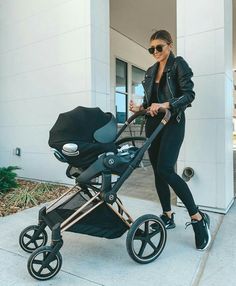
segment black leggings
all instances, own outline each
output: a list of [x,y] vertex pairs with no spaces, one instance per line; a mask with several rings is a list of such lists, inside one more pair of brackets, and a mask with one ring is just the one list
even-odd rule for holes
[[[156,188],[161,204],[163,212],[171,211],[171,207],[170,190],[168,185],[170,185],[176,194],[181,200],[187,209],[190,216],[195,215],[198,211],[197,207],[195,204],[193,197],[189,188],[185,181],[178,175],[176,173],[174,167],[175,166],[184,137],[185,129],[185,116],[183,112],[180,122],[178,123],[175,118],[171,118],[170,120],[157,136],[151,145],[148,151],[150,160],[152,165],[155,177],[155,184]],[[149,137],[155,129],[160,122],[161,118],[156,116],[157,117],[148,117],[146,124],[146,136]]]

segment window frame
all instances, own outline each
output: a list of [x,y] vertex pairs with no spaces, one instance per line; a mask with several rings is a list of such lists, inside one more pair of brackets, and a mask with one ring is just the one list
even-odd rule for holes
[[[132,96],[132,67],[134,67],[141,70],[145,73],[146,72],[145,68],[141,67],[140,66],[135,64],[120,57],[116,56],[114,58],[115,63],[114,67],[114,102],[115,116],[116,114],[116,92],[117,94],[116,87],[116,61],[119,60],[125,63],[126,63],[126,73],[127,79],[126,77],[127,88],[127,92],[118,92],[118,93],[127,95],[126,96],[126,121],[132,114],[133,113],[128,110],[128,104]],[[118,123],[118,125],[122,125],[125,123]]]

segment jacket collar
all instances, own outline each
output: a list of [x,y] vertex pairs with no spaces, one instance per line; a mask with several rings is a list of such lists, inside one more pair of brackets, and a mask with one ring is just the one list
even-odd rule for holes
[[175,59],[175,57],[172,51],[171,51],[168,58],[163,72],[165,72],[170,71],[170,70],[172,67],[174,63]]
[[[175,60],[175,56],[172,51],[171,51],[168,58],[163,72],[166,72],[170,70],[173,65]],[[151,66],[147,73],[147,77],[153,77],[151,78],[155,77],[157,71],[159,67],[159,62],[157,62],[152,66]]]

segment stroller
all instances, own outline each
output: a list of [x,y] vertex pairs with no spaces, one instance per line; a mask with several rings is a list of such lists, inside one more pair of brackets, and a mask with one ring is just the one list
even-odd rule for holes
[[[125,129],[139,116],[145,116],[148,111],[144,110],[136,113],[128,119],[118,133],[116,120],[111,113],[105,113],[98,108],[88,108],[80,106],[70,111],[60,114],[56,122],[50,131],[49,144],[53,149],[55,157],[60,161],[68,164],[66,173],[69,178],[75,179],[75,185],[47,207],[42,207],[39,212],[37,225],[30,225],[22,231],[19,237],[19,244],[24,251],[31,253],[27,266],[30,275],[39,280],[48,280],[58,273],[62,265],[62,257],[59,251],[63,244],[62,233],[67,231],[111,239],[120,237],[127,231],[126,247],[129,255],[134,261],[143,264],[152,262],[160,255],[165,246],[167,236],[165,226],[160,218],[152,214],[143,215],[134,221],[124,207],[121,201],[117,196],[118,191],[124,182],[137,167],[139,167],[144,154],[154,139],[169,120],[171,115],[170,111],[162,109],[163,119],[149,138],[134,136],[118,139]],[[45,229],[48,225],[52,233],[50,246],[46,246],[48,238]],[[141,147],[136,147],[138,141],[143,143]],[[154,222],[156,227],[151,228]],[[127,144],[132,141],[131,145]]]

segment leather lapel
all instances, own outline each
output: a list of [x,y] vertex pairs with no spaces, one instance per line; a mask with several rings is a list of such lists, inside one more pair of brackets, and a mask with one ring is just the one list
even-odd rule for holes
[[149,103],[151,96],[152,90],[156,75],[157,69],[158,71],[159,63],[156,62],[154,65],[149,68],[145,76],[145,78],[142,83],[147,96],[147,100]]

